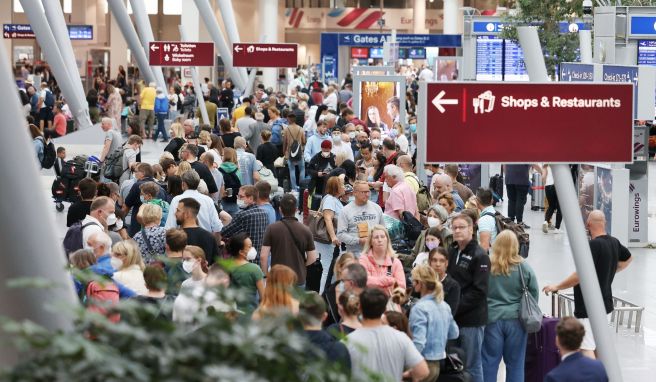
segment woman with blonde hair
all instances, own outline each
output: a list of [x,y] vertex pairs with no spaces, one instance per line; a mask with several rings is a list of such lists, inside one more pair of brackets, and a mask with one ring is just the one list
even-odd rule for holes
[[145,285],[145,281],[143,275],[143,270],[145,266],[137,244],[134,240],[125,240],[117,243],[113,246],[111,251],[112,263],[121,266],[114,267],[115,271],[113,275],[113,279],[140,295],[146,294],[148,291]]
[[433,382],[437,381],[440,369],[440,361],[446,358],[446,348],[447,340],[457,338],[459,334],[459,329],[453,318],[451,310],[448,304],[444,302],[442,285],[438,279],[434,270],[429,265],[420,265],[412,269],[413,291],[419,293],[421,298],[410,310],[409,322],[414,344],[417,349],[427,361],[431,373],[421,381]]
[[522,278],[530,294],[537,300],[539,296],[537,277],[532,269],[518,253],[519,245],[516,234],[509,230],[504,230],[498,234],[493,244],[490,258],[491,268],[488,285],[488,322],[485,328],[481,354],[482,358],[484,381],[496,381],[499,364],[502,358],[506,366],[506,382],[512,382],[524,381],[524,364],[527,335],[518,318],[520,303],[523,296]]
[[406,285],[405,275],[402,264],[396,255],[392,247],[390,237],[386,228],[381,225],[375,225],[371,230],[363,251],[359,259],[359,263],[364,266],[367,272],[367,287],[380,288],[389,296],[393,288],[398,287],[405,289]]
[[399,122],[395,122],[393,125],[393,129],[391,133],[400,152],[404,153],[409,154],[409,142],[407,137],[405,134],[405,129],[403,125]]
[[182,267],[185,272],[191,276],[181,283],[181,291],[188,288],[191,289],[202,285],[207,275],[209,268],[205,253],[203,249],[197,246],[191,245],[187,245],[183,251],[183,258]]
[[263,297],[258,308],[254,312],[252,318],[258,320],[267,316],[275,316],[285,311],[297,316],[299,309],[299,301],[293,297],[292,292],[295,285],[297,285],[297,275],[292,269],[284,265],[278,264],[271,267],[266,284]]
[[[184,161],[180,161],[177,167],[176,175],[180,177],[185,173],[192,170],[192,168],[189,162]],[[208,195],[209,193],[206,182],[202,179],[201,178],[199,185],[197,189],[197,191],[203,194]]]
[[140,206],[137,217],[141,221],[142,227],[140,231],[135,234],[134,239],[138,246],[145,263],[151,263],[159,256],[165,255],[165,248],[166,228],[160,226],[162,215],[162,208],[158,205],[149,203],[145,203]]
[[170,129],[171,140],[165,148],[164,151],[170,152],[173,156],[173,158],[176,162],[180,161],[179,154],[181,148],[186,142],[185,137],[185,133],[182,124],[176,122],[171,124]]
[[450,231],[451,227],[451,223],[453,219],[457,214],[456,209],[456,204],[454,198],[449,192],[445,192],[440,194],[435,198],[435,202],[446,209],[448,215],[446,221],[443,223]]
[[203,130],[199,132],[198,142],[198,146],[203,148],[205,152],[207,152],[212,143],[211,136],[210,132],[206,131],[207,130]]

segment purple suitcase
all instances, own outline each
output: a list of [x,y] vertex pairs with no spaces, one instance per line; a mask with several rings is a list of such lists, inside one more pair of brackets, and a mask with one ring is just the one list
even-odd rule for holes
[[557,366],[560,362],[560,355],[555,343],[556,335],[556,329],[559,319],[544,315],[540,331],[532,334],[528,334],[528,337],[525,360],[525,382],[543,382],[546,374]]

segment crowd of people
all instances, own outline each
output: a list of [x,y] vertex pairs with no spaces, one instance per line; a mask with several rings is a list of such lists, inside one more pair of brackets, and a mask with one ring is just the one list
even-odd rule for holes
[[[105,163],[120,153],[120,177],[103,170],[98,179],[86,178],[78,183],[79,199],[68,207],[67,255],[72,266],[104,278],[105,284],[75,279],[81,301],[116,321],[121,318],[93,301],[129,298],[152,304],[173,303],[172,321],[192,323],[207,313],[207,307],[256,321],[283,314],[298,315],[312,344],[325,351],[326,357],[360,377],[374,371],[392,380],[437,381],[452,354],[459,354],[472,381],[496,381],[501,359],[505,363],[507,381],[523,381],[527,334],[518,316],[524,282],[529,293],[538,300],[539,288],[535,272],[520,254],[518,236],[510,230],[499,230],[495,220],[494,191],[484,187],[472,190],[460,181],[458,164],[426,165],[426,179],[417,177],[415,119],[413,115],[390,130],[359,121],[350,107],[351,83],[325,85],[316,80],[304,87],[301,81],[288,94],[267,92],[262,86],[235,102],[229,79],[220,88],[208,83],[206,107],[229,107],[231,118],[203,120],[195,101],[187,103],[194,92],[193,85],[172,86],[167,96],[152,84],[145,85],[123,132],[116,114],[106,110],[99,119],[104,138],[100,161]],[[615,272],[624,269],[631,260],[630,253],[605,231],[604,214],[594,210],[588,218],[592,250],[608,312],[612,310],[611,284]],[[583,319],[585,330],[564,319],[558,332],[561,349],[571,352],[581,348],[592,352],[595,348],[576,273],[560,284],[544,287],[545,293],[575,287],[576,316]],[[506,168],[510,218],[522,225],[530,165],[513,165]],[[140,152],[145,140],[157,140],[160,133],[167,143],[157,164],[143,161]],[[217,299],[212,288],[237,289],[248,297],[233,303]],[[548,191],[550,208],[544,220],[548,227],[557,204],[554,192]],[[416,222],[422,227],[416,238],[409,238],[407,224]],[[29,127],[33,136],[45,132],[33,120]],[[533,166],[547,176],[549,167]],[[424,200],[421,189],[429,190]]]

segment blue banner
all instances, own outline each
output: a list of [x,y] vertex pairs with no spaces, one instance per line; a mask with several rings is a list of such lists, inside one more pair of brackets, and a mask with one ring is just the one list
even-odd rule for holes
[[[34,33],[30,24],[3,24],[3,34],[4,38],[34,38]],[[93,40],[93,25],[67,25],[70,40]]]
[[656,35],[656,16],[633,16],[630,21],[630,25],[629,32],[630,35]]
[[602,82],[634,83],[634,118],[637,113],[638,91],[638,67],[636,66],[603,65],[603,73]]
[[[461,47],[461,35],[422,34],[397,34],[396,41],[400,46],[415,47]],[[338,44],[342,46],[382,47],[384,43],[390,41],[392,34],[354,33],[339,33]]]
[[559,80],[563,82],[594,82],[594,65],[590,64],[572,63],[560,63],[560,73]]

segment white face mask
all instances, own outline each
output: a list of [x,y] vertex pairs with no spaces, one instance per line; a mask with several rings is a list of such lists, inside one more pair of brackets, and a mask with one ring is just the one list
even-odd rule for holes
[[255,248],[253,247],[251,247],[247,254],[246,259],[249,261],[255,260],[257,256],[257,252]]
[[115,257],[111,257],[110,262],[111,267],[116,271],[118,271],[123,265],[122,261],[119,258]]
[[433,176],[433,174],[434,174],[432,170],[425,170],[426,177],[427,176]]
[[341,141],[341,136],[339,135],[333,135],[332,138],[333,142],[336,143],[342,142]]
[[107,221],[106,221],[108,226],[111,226],[116,224],[117,222],[117,218],[115,214],[112,214],[108,216]]
[[380,140],[376,138],[377,139],[372,139],[371,142],[372,146],[376,147],[380,146]]
[[351,138],[349,139],[354,139],[356,137],[356,133],[354,132],[349,132],[348,135]]
[[432,217],[428,217],[427,220],[428,226],[431,228],[438,226],[441,223],[439,218]]
[[246,205],[245,201],[244,201],[240,199],[238,199],[237,202],[238,207],[241,208],[247,207],[246,206]]
[[323,156],[321,157],[328,158],[329,158],[331,153],[329,152],[324,152],[322,151],[321,155]]
[[195,262],[194,260],[185,260],[184,262],[183,260],[182,266],[183,270],[187,273],[191,273],[192,272],[194,268]]

